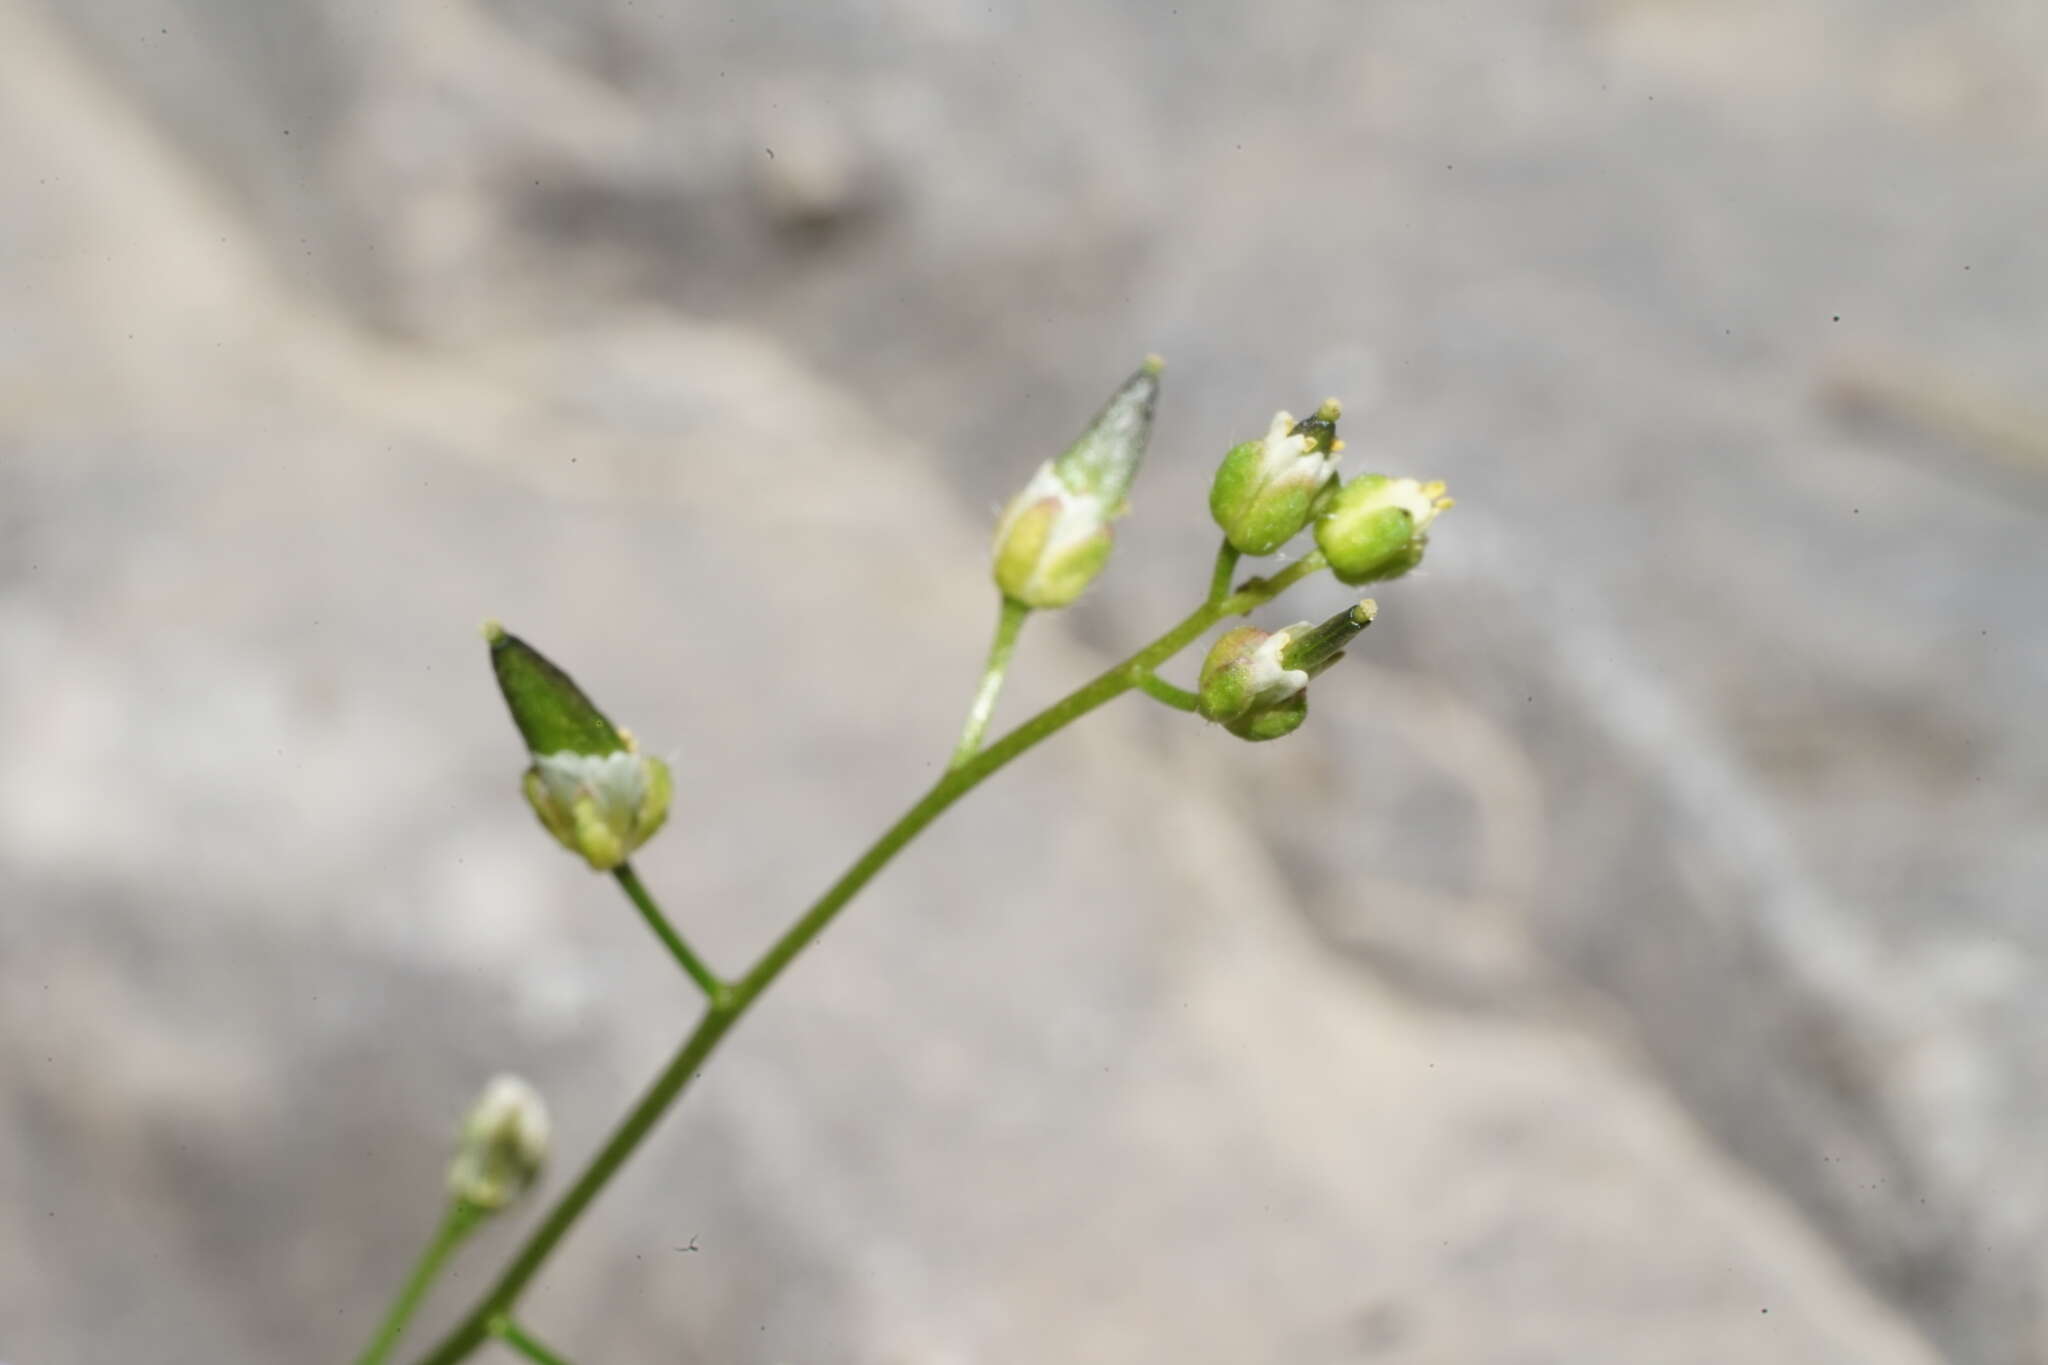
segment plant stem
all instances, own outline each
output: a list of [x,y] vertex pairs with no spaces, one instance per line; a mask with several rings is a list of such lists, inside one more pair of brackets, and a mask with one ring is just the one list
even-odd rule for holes
[[1327,557],[1318,548],[1272,576],[1246,580],[1233,595],[1220,604],[1219,617],[1241,615],[1270,600],[1305,577],[1329,567]]
[[1031,608],[1005,595],[1002,600],[994,635],[983,676],[970,707],[962,733],[951,759],[950,768],[957,769],[965,764],[978,750],[1004,683],[1020,630]]
[[684,970],[704,992],[707,998],[715,1004],[725,997],[730,989],[688,945],[668,921],[651,894],[641,881],[630,863],[623,863],[614,870],[614,877],[652,930]]
[[411,1273],[396,1297],[371,1342],[358,1359],[357,1365],[376,1365],[385,1360],[448,1258],[480,1220],[482,1212],[465,1200],[455,1199],[450,1201],[441,1221]]
[[1197,695],[1163,680],[1153,673],[1148,673],[1137,682],[1138,688],[1154,699],[1183,712],[1195,712],[1199,708]]
[[500,1317],[491,1322],[491,1334],[538,1365],[570,1365],[566,1358],[544,1345],[509,1317]]
[[1206,602],[1154,641],[1054,703],[946,773],[900,817],[790,926],[723,998],[714,999],[691,1033],[572,1185],[554,1205],[476,1307],[419,1364],[451,1365],[466,1358],[487,1336],[493,1322],[507,1314],[567,1232],[691,1082],[734,1024],[876,874],[953,804],[1007,764],[1063,728],[1140,684],[1141,680],[1224,617],[1247,613],[1327,563],[1316,552],[1270,578],[1251,580],[1218,602]]
[[1212,605],[1221,603],[1229,594],[1233,575],[1240,558],[1240,552],[1226,539],[1219,547],[1213,571],[1209,592],[1206,601]]

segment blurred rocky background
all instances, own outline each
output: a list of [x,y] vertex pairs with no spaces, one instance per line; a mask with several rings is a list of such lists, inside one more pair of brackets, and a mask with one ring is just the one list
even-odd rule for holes
[[[496,614],[561,658],[680,772],[676,814],[640,865],[714,960],[742,963],[930,776],[954,734],[989,626],[984,546],[994,507],[1148,349],[1169,356],[1166,405],[1112,572],[1082,607],[1028,631],[1011,718],[1183,608],[1209,563],[1203,484],[1224,446],[1333,391],[1349,399],[1350,464],[1448,479],[1461,504],[1292,740],[1256,749],[1129,700],[947,817],[794,972],[568,1244],[530,1302],[531,1323],[579,1362],[965,1362],[2048,1362],[2048,399],[2047,10],[2024,0],[1294,0],[1273,4],[661,3],[657,0],[0,0],[0,1358],[13,1364],[346,1360],[432,1223],[452,1125],[493,1070],[533,1075],[560,1116],[561,1183],[680,1036],[694,1002],[614,892],[547,843],[514,793],[520,759],[473,631]],[[448,1322],[511,1243],[508,1225],[465,1255],[423,1327]],[[1271,613],[1283,622],[1341,601],[1328,584]]]

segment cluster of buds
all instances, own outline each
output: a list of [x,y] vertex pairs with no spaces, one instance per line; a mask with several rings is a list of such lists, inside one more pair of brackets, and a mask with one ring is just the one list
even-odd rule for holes
[[562,844],[600,872],[615,869],[660,828],[668,812],[672,782],[666,763],[640,753],[630,732],[613,725],[563,670],[493,620],[484,626],[494,673],[531,758],[523,780],[523,792],[544,827]]
[[1045,609],[1068,606],[1092,583],[1107,562],[1113,543],[1112,521],[1128,512],[1128,495],[1148,442],[1163,361],[1153,355],[1113,396],[1071,448],[1042,465],[1009,504],[998,525],[993,552],[993,574],[998,587],[1007,598],[1027,607]]
[[535,1183],[545,1164],[550,1142],[550,1123],[545,1106],[534,1088],[518,1076],[500,1074],[487,1085],[463,1123],[448,1177],[450,1196],[478,1212],[496,1212],[523,1194]]
[[[1218,468],[1210,492],[1210,510],[1232,550],[1245,555],[1273,554],[1312,524],[1319,549],[1339,580],[1353,586],[1400,577],[1421,563],[1431,522],[1452,503],[1442,485],[1368,473],[1341,484],[1336,470],[1344,442],[1336,437],[1341,404],[1330,398],[1302,422],[1278,412],[1264,437],[1232,447]],[[1304,622],[1270,633],[1248,626],[1229,631],[1214,644],[1202,668],[1196,710],[1246,740],[1268,740],[1289,734],[1306,720],[1308,680],[1337,660],[1346,642],[1373,620],[1374,604],[1368,600],[1316,627]]]
[[1340,485],[1335,476],[1344,442],[1335,435],[1342,405],[1330,398],[1310,418],[1297,422],[1286,412],[1277,413],[1264,437],[1232,447],[1218,469],[1210,493],[1211,512],[1230,545],[1240,553],[1257,556],[1274,553],[1313,522],[1317,543],[1339,580],[1354,586],[1399,577],[1421,563],[1429,527],[1439,513],[1453,505],[1442,484],[1368,473]]
[[1310,680],[1337,662],[1353,638],[1374,620],[1377,604],[1367,599],[1317,625],[1303,621],[1271,633],[1248,625],[1229,631],[1217,640],[1202,665],[1197,696],[1197,713],[1249,742],[1275,739],[1291,733],[1307,719],[1307,688]]

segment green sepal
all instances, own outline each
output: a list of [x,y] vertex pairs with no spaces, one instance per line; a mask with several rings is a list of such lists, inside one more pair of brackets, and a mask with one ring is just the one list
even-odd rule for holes
[[1205,658],[1199,674],[1196,711],[1206,720],[1229,725],[1242,719],[1258,700],[1258,689],[1251,673],[1251,660],[1259,645],[1269,637],[1269,633],[1251,625],[1232,629],[1217,639]]
[[1086,508],[1097,505],[1087,501],[1074,508],[1081,495],[1061,494],[1036,500],[1006,519],[993,558],[993,577],[999,589],[1007,598],[1036,609],[1057,609],[1073,603],[1101,572],[1113,548],[1113,533],[1106,521],[1099,521],[1091,532],[1071,540],[1055,553],[1050,547],[1063,516],[1086,515]]
[[1420,564],[1428,545],[1428,529],[1440,512],[1452,505],[1441,483],[1420,484],[1415,480],[1366,473],[1345,484],[1327,501],[1315,519],[1315,538],[1338,580],[1352,587],[1397,578]]
[[1308,712],[1308,696],[1303,692],[1274,705],[1254,711],[1236,721],[1226,723],[1224,728],[1234,736],[1252,742],[1260,742],[1280,738],[1290,734],[1305,722]]

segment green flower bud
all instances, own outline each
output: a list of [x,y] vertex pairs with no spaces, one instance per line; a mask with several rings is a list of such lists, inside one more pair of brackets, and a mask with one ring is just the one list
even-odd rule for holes
[[1427,530],[1440,513],[1454,505],[1441,482],[1421,483],[1411,478],[1392,478],[1381,475],[1362,475],[1337,490],[1317,517],[1314,534],[1337,579],[1353,586],[1400,577],[1420,563],[1427,545]]
[[1100,572],[1112,549],[1111,521],[1127,512],[1127,495],[1146,449],[1163,363],[1154,355],[1112,397],[1083,434],[1067,451],[1042,465],[1006,509],[995,534],[993,573],[999,589],[1009,598],[1033,608],[1058,608],[1072,603]]
[[1069,605],[1089,586],[1107,562],[1113,543],[1109,511],[1098,498],[1068,490],[1048,462],[1011,503],[999,525],[994,550],[994,579],[1002,594],[1031,608],[1052,609]]
[[464,1122],[448,1175],[450,1195],[483,1212],[496,1212],[526,1192],[537,1179],[545,1163],[550,1141],[550,1124],[545,1106],[535,1089],[516,1075],[499,1075],[488,1084]]
[[494,621],[484,627],[499,685],[532,758],[521,788],[540,821],[563,846],[583,857],[594,870],[607,871],[619,866],[664,824],[672,795],[672,777],[665,762],[639,753],[633,736],[607,719],[564,671]]
[[1310,674],[1304,669],[1286,667],[1281,658],[1294,630],[1302,626],[1271,633],[1250,626],[1233,629],[1218,639],[1205,659],[1198,682],[1197,713],[1244,739],[1279,738],[1299,726],[1306,715],[1305,691]]
[[1376,616],[1376,604],[1368,599],[1316,626],[1304,621],[1271,633],[1252,627],[1241,627],[1223,634],[1211,649],[1200,671],[1197,712],[1242,739],[1257,741],[1279,738],[1294,731],[1305,721],[1308,710],[1307,685],[1312,678],[1339,661],[1346,645]]
[[1335,436],[1342,405],[1334,398],[1323,403],[1313,416],[1298,423],[1286,412],[1277,413],[1265,437],[1231,448],[1217,471],[1210,494],[1210,511],[1232,547],[1247,555],[1267,555],[1280,548],[1307,525],[1335,472],[1343,443]]

